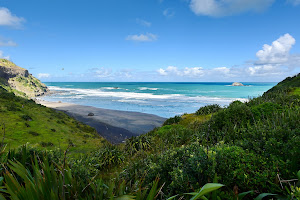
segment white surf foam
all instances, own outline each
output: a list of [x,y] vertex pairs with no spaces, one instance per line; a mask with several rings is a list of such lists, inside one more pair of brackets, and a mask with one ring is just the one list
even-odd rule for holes
[[159,89],[160,88],[154,88],[142,87],[137,88],[140,90],[155,90],[155,91]]
[[[109,98],[116,99],[120,102],[126,102],[137,103],[135,104],[142,103],[138,101],[152,101],[150,100],[159,101],[168,101],[169,103],[174,102],[198,103],[202,103],[215,104],[213,103],[224,105],[228,104],[235,100],[238,100],[244,102],[249,99],[243,98],[225,98],[221,97],[201,96],[188,96],[180,94],[161,94],[157,95],[152,93],[146,93],[124,92],[103,91],[100,89],[85,89],[67,88],[63,88],[51,86],[48,88],[51,90],[64,92],[64,91],[70,94],[75,94],[74,96],[62,97],[60,98],[79,98],[90,97]],[[57,95],[61,95],[65,93],[60,93]]]

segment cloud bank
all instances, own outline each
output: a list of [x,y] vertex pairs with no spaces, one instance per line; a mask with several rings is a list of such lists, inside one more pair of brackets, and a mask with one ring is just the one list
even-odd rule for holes
[[290,51],[297,41],[291,35],[287,33],[277,39],[270,44],[264,44],[261,50],[257,51],[256,56],[257,60],[249,62],[240,66],[226,67],[219,67],[208,69],[201,67],[191,67],[179,68],[174,66],[170,66],[166,68],[161,68],[157,70],[158,75],[168,78],[171,77],[175,80],[183,77],[196,79],[200,81],[203,80],[210,80],[217,81],[239,79],[239,80],[252,79],[263,81],[283,78],[287,76],[294,75],[300,67],[300,54],[291,54]]
[[198,78],[204,75],[204,71],[202,67],[190,67],[192,68],[187,67],[183,69],[178,69],[177,67],[173,66],[169,66],[165,69],[161,68],[157,70],[158,74],[164,76],[176,76],[187,77]]
[[274,41],[270,44],[264,44],[261,49],[256,52],[257,59],[252,61],[247,61],[243,64],[238,66],[224,66],[212,68],[205,68],[205,66],[180,67],[171,65],[165,67],[157,68],[157,70],[146,71],[142,69],[126,69],[114,70],[110,68],[101,67],[99,68],[91,68],[83,74],[69,73],[68,77],[62,76],[59,77],[54,75],[44,74],[43,73],[38,75],[39,78],[52,78],[59,81],[68,79],[69,80],[75,80],[79,78],[83,81],[198,81],[226,81],[230,82],[235,81],[239,81],[243,82],[248,81],[279,81],[288,76],[294,75],[300,71],[300,54],[291,54],[290,51],[296,43],[296,39],[288,33],[286,33]]

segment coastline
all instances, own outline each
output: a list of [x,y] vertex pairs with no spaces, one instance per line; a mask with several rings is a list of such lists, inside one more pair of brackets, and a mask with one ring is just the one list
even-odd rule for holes
[[[100,135],[112,143],[121,143],[128,138],[146,133],[152,130],[156,127],[160,127],[167,118],[160,117],[156,115],[144,113],[127,111],[123,111],[107,109],[93,107],[91,106],[86,106],[75,104],[59,102],[54,102],[46,101],[39,99],[35,99],[36,103],[54,109],[62,111],[79,121],[88,125],[96,129],[99,135]],[[88,117],[89,113],[93,113],[93,116],[89,116]]]

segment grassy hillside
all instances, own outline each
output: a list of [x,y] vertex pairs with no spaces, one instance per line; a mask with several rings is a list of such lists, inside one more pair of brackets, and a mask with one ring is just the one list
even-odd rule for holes
[[278,92],[282,91],[283,92],[297,93],[298,94],[300,86],[300,73],[293,77],[288,77],[266,92],[267,93]]
[[[300,105],[299,86],[299,75],[283,81],[260,97],[252,99],[245,103],[235,101],[225,108],[215,105],[204,106],[195,113],[176,116],[167,120],[162,127],[140,136],[132,138],[117,146],[106,145],[97,150],[76,158],[68,159],[64,156],[37,151],[31,151],[24,147],[16,152],[0,155],[6,168],[2,173],[4,182],[3,197],[10,198],[17,194],[20,199],[35,195],[36,199],[134,199],[138,200],[167,199],[203,199],[227,199],[231,200],[242,199],[266,199],[270,196],[274,199],[300,199],[300,188],[296,178],[300,179],[300,128]],[[43,157],[44,161],[37,161],[37,156]],[[282,178],[291,182],[281,182]],[[12,158],[19,161],[9,162]],[[212,182],[225,184],[212,184]]]
[[[53,149],[58,148],[66,149],[68,145],[74,146],[71,150],[75,152],[87,152],[98,148],[105,139],[100,138],[93,128],[82,124],[63,113],[37,104],[34,101],[15,96],[13,93],[8,92],[0,86],[0,124],[2,128],[0,134],[1,140],[10,148],[15,148],[23,144],[30,143],[30,145],[39,148]],[[4,126],[5,128],[5,137],[4,134]]]

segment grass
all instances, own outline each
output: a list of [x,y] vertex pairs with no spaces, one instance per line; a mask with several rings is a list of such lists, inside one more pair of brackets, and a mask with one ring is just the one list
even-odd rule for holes
[[300,95],[300,88],[295,88],[292,92],[293,95]]
[[[32,101],[17,97],[10,93],[9,93],[2,88],[0,91],[0,124],[2,128],[5,126],[5,134],[4,141],[8,146],[10,148],[15,148],[23,144],[30,143],[30,145],[39,148],[53,149],[57,148],[66,149],[69,144],[73,144],[73,146],[70,150],[75,153],[82,153],[94,150],[100,147],[105,140],[99,136],[94,129],[75,120],[62,112],[51,109],[41,105],[39,105]],[[4,129],[1,129],[0,136],[2,138]],[[52,145],[41,145],[44,143],[54,144]]]

